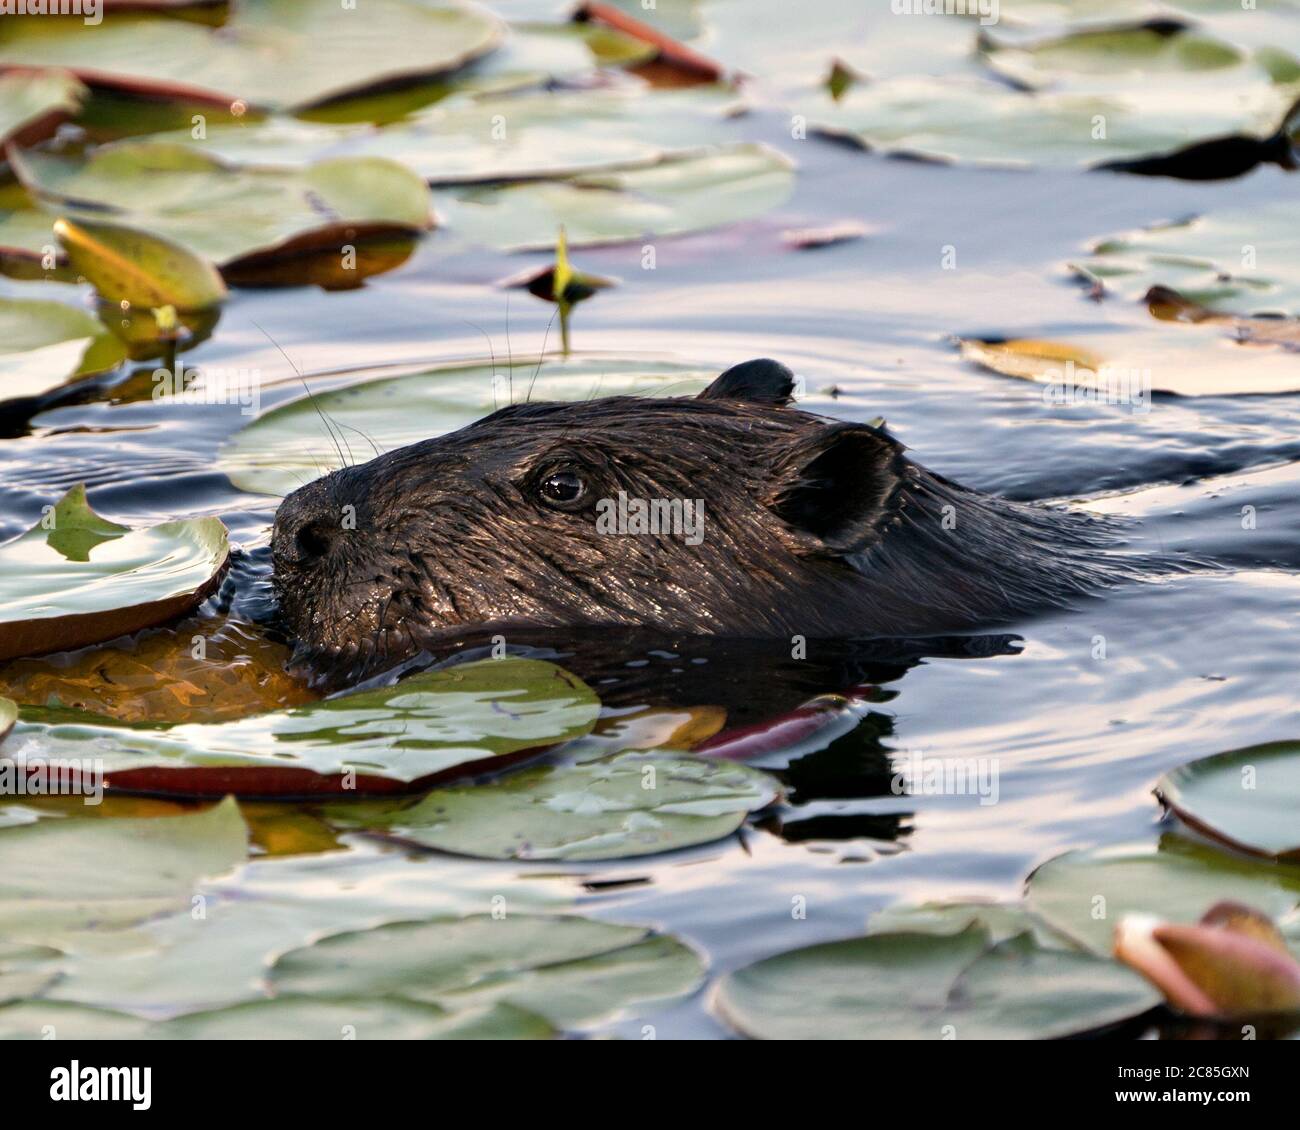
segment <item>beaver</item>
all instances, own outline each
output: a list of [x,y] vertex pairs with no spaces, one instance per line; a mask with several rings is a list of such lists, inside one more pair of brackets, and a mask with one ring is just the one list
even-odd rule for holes
[[986,628],[1069,603],[1136,572],[1114,523],[1062,507],[1015,502],[962,487],[908,459],[903,445],[884,427],[822,417],[793,407],[794,376],[775,360],[758,359],[727,369],[695,398],[616,396],[578,403],[528,401],[501,408],[467,427],[337,470],[289,494],[276,513],[270,552],[282,621],[296,646],[296,664],[336,683],[429,651],[457,634],[548,629],[653,629],[671,635],[775,640],[922,637]]

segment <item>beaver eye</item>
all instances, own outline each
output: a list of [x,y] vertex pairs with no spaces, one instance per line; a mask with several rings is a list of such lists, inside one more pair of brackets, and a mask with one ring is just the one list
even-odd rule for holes
[[538,489],[542,500],[554,506],[568,506],[580,500],[586,492],[586,484],[578,474],[572,471],[563,470],[550,473],[540,481]]

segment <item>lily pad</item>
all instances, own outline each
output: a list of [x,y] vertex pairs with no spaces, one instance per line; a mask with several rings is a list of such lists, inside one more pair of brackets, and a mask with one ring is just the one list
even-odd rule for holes
[[[780,786],[766,774],[741,766],[699,758],[636,753],[570,766],[542,766],[526,769],[489,783],[433,791],[411,807],[359,825],[370,831],[384,831],[404,841],[451,853],[489,859],[554,860],[601,860],[631,858],[707,843],[733,834],[751,812],[775,801]],[[336,812],[345,824],[350,823],[346,807]]]
[[502,1039],[548,1039],[557,1033],[540,1017],[509,1005],[495,1005],[484,1009],[452,1013],[432,1005],[396,1000],[318,999],[285,997],[256,1001],[156,1022],[126,1013],[57,1000],[29,1000],[0,1007],[0,1039],[121,1040],[309,1040],[391,1039],[424,1040]]
[[[332,1040],[345,1039],[472,1040],[549,1039],[557,1034],[550,1024],[539,1016],[508,1004],[495,1004],[482,1009],[449,1012],[434,1005],[398,1000],[324,999],[283,996],[180,1017],[156,1026],[152,1034],[157,1038],[193,1040]],[[0,1010],[0,1027],[4,1022],[4,1013]]]
[[16,722],[18,714],[18,705],[9,698],[0,698],[0,742],[11,731]]
[[[940,84],[911,75],[852,88],[839,100],[807,109],[810,127],[871,149],[951,161],[967,161],[1000,165],[1089,165],[1168,152],[1213,137],[1236,135],[1265,138],[1275,133],[1300,88],[1275,84],[1264,69],[1243,61],[1227,76],[1216,68],[1159,75],[1158,98],[1146,82],[1136,85],[1127,79],[1094,75],[1039,91],[1019,90],[975,77],[954,76]],[[1224,97],[1225,87],[1235,90],[1236,97]]]
[[467,243],[514,251],[554,248],[559,227],[566,230],[570,247],[621,243],[639,239],[680,235],[751,220],[783,204],[794,191],[794,163],[762,144],[735,144],[698,154],[670,158],[645,168],[622,169],[576,176],[563,180],[439,191],[434,200],[451,233]]
[[57,946],[65,936],[84,930],[121,928],[166,912],[186,908],[198,880],[224,872],[245,859],[248,832],[234,800],[229,799],[205,811],[188,815],[144,818],[43,820],[33,824],[0,830],[0,935],[14,942]]
[[1041,945],[1027,932],[994,942],[987,928],[975,923],[956,933],[889,932],[804,948],[767,958],[725,977],[716,1000],[723,1016],[744,1034],[765,1039],[1045,1039],[1069,1036],[1105,1028],[1142,1013],[1159,1002],[1159,994],[1133,972],[1113,962],[1078,951]]
[[0,64],[71,70],[85,82],[168,98],[197,97],[228,104],[236,100],[263,107],[308,106],[388,84],[429,78],[450,72],[496,47],[503,30],[498,20],[483,8],[465,3],[423,3],[416,0],[374,0],[348,7],[335,0],[242,0],[219,29],[184,20],[157,19],[147,14],[107,12],[101,24],[89,28],[72,19],[10,19],[0,31]]
[[100,759],[113,787],[193,795],[285,796],[405,791],[446,779],[506,766],[518,758],[587,734],[600,713],[597,696],[573,675],[546,661],[503,657],[417,674],[394,686],[353,693],[291,709],[220,723],[194,723],[148,728],[55,721],[22,723],[15,733],[25,739],[20,750],[8,751],[15,759],[90,756]]
[[88,312],[57,301],[14,299],[0,299],[0,399],[40,396],[70,380],[111,371],[126,359],[126,347],[98,319]]
[[1153,915],[1172,922],[1195,923],[1211,905],[1223,901],[1241,902],[1277,919],[1300,905],[1300,868],[1262,864],[1169,834],[1159,841],[1070,852],[1048,861],[1030,875],[1026,889],[1026,904],[1053,927],[1099,954],[1111,953],[1115,927],[1127,913]]
[[73,269],[95,288],[103,301],[143,311],[171,306],[181,312],[201,312],[224,301],[227,291],[219,273],[203,258],[170,241],[141,230],[80,217],[76,222],[65,218],[55,219],[50,230],[64,250]]
[[1152,391],[1185,396],[1210,396],[1282,393],[1300,390],[1300,370],[1292,353],[1276,348],[1271,338],[1231,334],[1233,327],[1208,321],[1194,326],[1144,317],[1136,325],[1120,316],[1084,332],[1072,331],[1070,339],[957,339],[963,358],[998,374],[1042,383],[1045,404],[1073,406],[1106,403],[1141,414],[1150,411]]
[[673,395],[687,395],[702,390],[714,376],[714,370],[651,359],[581,356],[569,359],[551,358],[440,367],[407,375],[362,381],[289,401],[263,413],[221,446],[217,465],[241,491],[285,495],[316,476],[342,465],[323,432],[320,411],[335,423],[353,460],[455,430],[515,400],[582,400],[594,395],[643,394],[657,390]]
[[1297,825],[1297,814],[1300,810],[1300,742],[1276,742],[1227,752],[1195,760],[1164,775],[1156,786],[1157,797],[1188,824],[1203,833],[1249,852],[1276,857],[1289,862],[1300,862],[1300,829]]
[[634,1005],[672,1000],[694,991],[702,981],[704,969],[698,956],[682,943],[639,927],[613,924],[578,917],[511,914],[500,918],[487,915],[400,923],[331,937],[281,956],[270,969],[270,983],[277,994],[381,996],[430,1003],[456,1010],[504,1002],[542,1016],[558,1027],[572,1029],[592,1025]]
[[72,649],[104,641],[170,620],[200,603],[220,579],[230,553],[224,526],[218,518],[190,519],[134,530],[103,519],[89,507],[83,485],[72,488],[33,529],[0,546],[0,659]]
[[1120,289],[1129,297],[1140,298],[1155,286],[1167,287],[1213,311],[1247,315],[1272,314],[1300,317],[1300,206],[1288,199],[1208,214],[1104,239],[1096,244],[1082,266],[1106,284]]
[[[367,125],[332,125],[277,116],[260,123],[209,127],[200,147],[205,152],[228,163],[300,166],[326,158],[373,157],[397,160],[434,185],[557,177],[595,170],[651,164],[669,154],[700,148],[726,140],[726,114],[736,101],[729,92],[716,90],[659,91],[613,86],[580,91],[555,90],[447,99],[406,120],[376,129]],[[189,141],[188,131],[154,141]]]
[[[149,235],[133,237],[142,244],[137,256],[128,248],[114,248],[138,270],[147,270],[161,259],[163,268],[181,275],[181,267],[166,261],[165,246],[172,243],[227,270],[247,265],[248,260],[323,251],[340,255],[344,245],[387,236],[417,234],[433,226],[428,189],[420,179],[400,164],[380,158],[330,159],[296,170],[229,166],[196,147],[150,141],[126,141],[98,148],[85,160],[28,152],[16,168],[24,184],[42,203],[42,209],[84,228],[103,219]],[[32,217],[12,212],[0,224],[0,244],[33,251]],[[194,267],[186,266],[183,281],[192,286]],[[163,252],[150,249],[149,240],[162,241]]]
[[71,74],[58,71],[19,71],[0,74],[0,147],[10,144],[31,144],[52,134],[59,124],[76,111],[86,92],[85,87]]

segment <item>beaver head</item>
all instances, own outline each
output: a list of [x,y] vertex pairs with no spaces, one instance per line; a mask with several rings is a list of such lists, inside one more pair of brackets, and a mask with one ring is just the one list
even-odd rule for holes
[[613,397],[581,403],[512,404],[459,431],[408,446],[327,475],[286,497],[276,516],[271,550],[282,616],[307,664],[357,672],[409,655],[465,628],[636,626],[681,633],[749,638],[919,635],[966,629],[1004,621],[1087,590],[1111,576],[1102,548],[1111,536],[1099,522],[1063,510],[1012,503],[962,488],[912,463],[884,428],[823,418],[792,408],[793,374],[775,361],[757,360],[727,370],[696,398]]

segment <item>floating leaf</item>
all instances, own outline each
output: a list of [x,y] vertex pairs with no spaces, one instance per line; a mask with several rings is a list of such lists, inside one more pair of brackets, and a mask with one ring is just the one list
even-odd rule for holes
[[695,990],[704,975],[700,959],[682,943],[639,927],[612,924],[577,917],[510,914],[500,918],[487,915],[401,923],[331,937],[281,956],[271,968],[270,981],[277,994],[378,996],[432,1003],[455,1010],[503,1002],[536,1013],[562,1029],[589,1026],[635,1004],[670,1000]]
[[162,913],[187,908],[195,884],[204,877],[219,875],[245,859],[248,833],[235,802],[229,799],[205,811],[183,816],[97,820],[81,819],[42,820],[34,824],[0,830],[0,936],[20,942],[57,945],[64,936],[86,929],[104,930],[133,924]]
[[[419,178],[398,163],[380,158],[341,158],[320,161],[299,170],[231,167],[198,148],[154,141],[126,141],[96,149],[85,161],[45,154],[27,153],[18,169],[24,183],[49,210],[63,216],[54,227],[71,254],[81,229],[88,232],[91,244],[84,259],[73,262],[102,291],[106,291],[90,269],[106,258],[110,296],[145,306],[190,309],[219,300],[224,291],[210,268],[185,260],[176,247],[229,271],[247,268],[250,260],[264,261],[319,252],[342,256],[344,247],[375,239],[416,235],[432,226],[428,189]],[[13,212],[0,226],[0,243],[33,251],[29,221]],[[138,297],[120,281],[124,275],[140,287],[139,274],[149,283],[161,274],[163,285],[152,285]],[[108,238],[93,226],[107,213],[114,228],[139,229]]]
[[56,388],[69,380],[109,372],[126,359],[126,348],[94,315],[61,302],[46,300],[0,299],[0,399],[39,396]]
[[[488,783],[434,790],[413,806],[378,819],[359,821],[367,831],[382,830],[403,840],[451,853],[491,859],[556,860],[600,860],[629,858],[703,844],[732,835],[750,813],[771,803],[779,794],[779,785],[765,774],[741,766],[696,758],[636,753],[577,765],[532,767]],[[349,824],[347,808],[336,810],[345,825]]]
[[585,400],[593,395],[644,394],[657,389],[671,395],[686,395],[702,390],[716,373],[711,368],[691,367],[658,360],[580,355],[571,359],[550,358],[449,366],[383,379],[362,381],[287,402],[263,413],[221,447],[217,463],[239,490],[286,495],[309,479],[342,465],[329,450],[319,412],[326,413],[344,435],[345,451],[354,441],[346,437],[367,436],[381,452],[458,429],[514,400]]
[[83,485],[70,490],[40,524],[0,547],[0,659],[78,648],[166,622],[198,604],[217,583],[230,555],[225,528],[218,518],[177,521],[135,531],[105,520],[89,508]]
[[0,742],[11,731],[17,719],[18,711],[17,704],[9,698],[0,698]]
[[1207,906],[1227,899],[1247,903],[1275,919],[1291,911],[1300,903],[1300,868],[1261,864],[1168,834],[1157,844],[1120,845],[1063,854],[1045,863],[1028,877],[1026,892],[1027,905],[1056,929],[1100,954],[1110,954],[1116,925],[1128,914],[1151,915],[1173,922],[1194,923]]
[[[368,125],[328,125],[277,116],[259,124],[210,127],[199,149],[221,160],[244,165],[303,166],[323,159],[373,157],[398,161],[434,185],[533,179],[652,164],[667,155],[700,149],[727,140],[727,114],[735,104],[734,94],[718,90],[658,91],[615,87],[576,91],[518,92],[504,95],[450,98],[401,121],[377,129]],[[155,141],[191,144],[188,130]]]
[[1300,742],[1285,741],[1225,752],[1187,763],[1162,776],[1155,790],[1159,799],[1194,829],[1241,849],[1300,863],[1300,829],[1297,825],[1297,814],[1300,810]]
[[[327,1040],[334,1039],[477,1040],[548,1039],[557,1035],[549,1023],[539,1016],[508,1004],[495,1004],[482,1009],[450,1012],[433,1005],[401,1000],[322,999],[281,996],[222,1009],[178,1017],[156,1027],[154,1038],[194,1040]],[[5,1016],[0,1010],[0,1026]]]
[[1281,393],[1300,390],[1300,372],[1291,353],[1273,347],[1272,339],[1228,335],[1219,323],[1207,321],[1199,325],[1184,325],[1144,318],[1138,326],[1122,320],[1106,320],[1085,332],[1072,329],[1070,342],[1047,339],[956,339],[963,358],[997,373],[1044,384],[1043,400],[1050,405],[1075,406],[1100,403],[1121,406],[1140,414],[1150,410],[1152,391],[1185,396],[1209,396]]
[[0,74],[0,147],[10,144],[23,145],[32,144],[53,134],[58,125],[76,111],[86,92],[84,87],[73,75],[58,71],[19,71]]
[[553,248],[559,227],[565,228],[571,247],[627,242],[636,239],[680,235],[753,219],[786,202],[794,188],[793,163],[765,145],[737,144],[694,155],[671,158],[648,167],[575,176],[566,180],[440,191],[434,200],[451,233],[468,243],[513,251]]
[[[968,161],[1002,165],[1096,165],[1106,161],[1164,153],[1214,136],[1237,135],[1271,138],[1298,92],[1296,86],[1276,86],[1264,68],[1243,62],[1228,75],[1213,69],[1161,75],[1158,101],[1148,83],[1090,75],[1079,81],[1057,84],[1048,90],[1029,92],[972,77],[953,76],[941,84],[916,76],[892,78],[849,90],[841,99],[806,108],[809,125],[818,131],[871,149],[948,161]],[[1225,88],[1233,90],[1235,97],[1224,97]]]
[[144,14],[107,12],[99,25],[87,27],[77,20],[7,20],[0,32],[0,65],[64,68],[92,83],[165,98],[195,98],[227,104],[239,99],[258,106],[304,106],[402,81],[426,79],[448,73],[492,49],[500,39],[501,24],[483,8],[456,3],[422,3],[415,0],[371,0],[348,8],[333,0],[243,0],[220,29],[185,20],[160,20]]
[[757,962],[722,979],[717,1000],[722,1015],[745,1035],[770,1039],[996,1039],[1057,1038],[1105,1028],[1148,1010],[1160,998],[1143,980],[1121,965],[1081,952],[1039,944],[1031,933],[1020,933],[995,943],[985,927],[973,923],[957,933],[890,932],[799,949]]
[[1099,240],[1084,266],[1110,286],[1120,287],[1130,298],[1141,298],[1154,287],[1166,287],[1214,312],[1248,315],[1269,314],[1300,315],[1300,206],[1288,199],[1229,209]]
[[393,686],[344,695],[304,706],[222,723],[195,723],[137,729],[124,726],[32,721],[22,723],[23,758],[73,757],[92,750],[113,787],[192,795],[303,796],[409,791],[510,764],[515,760],[588,733],[598,716],[599,702],[592,691],[562,668],[540,660],[508,658],[468,663],[417,674]]

